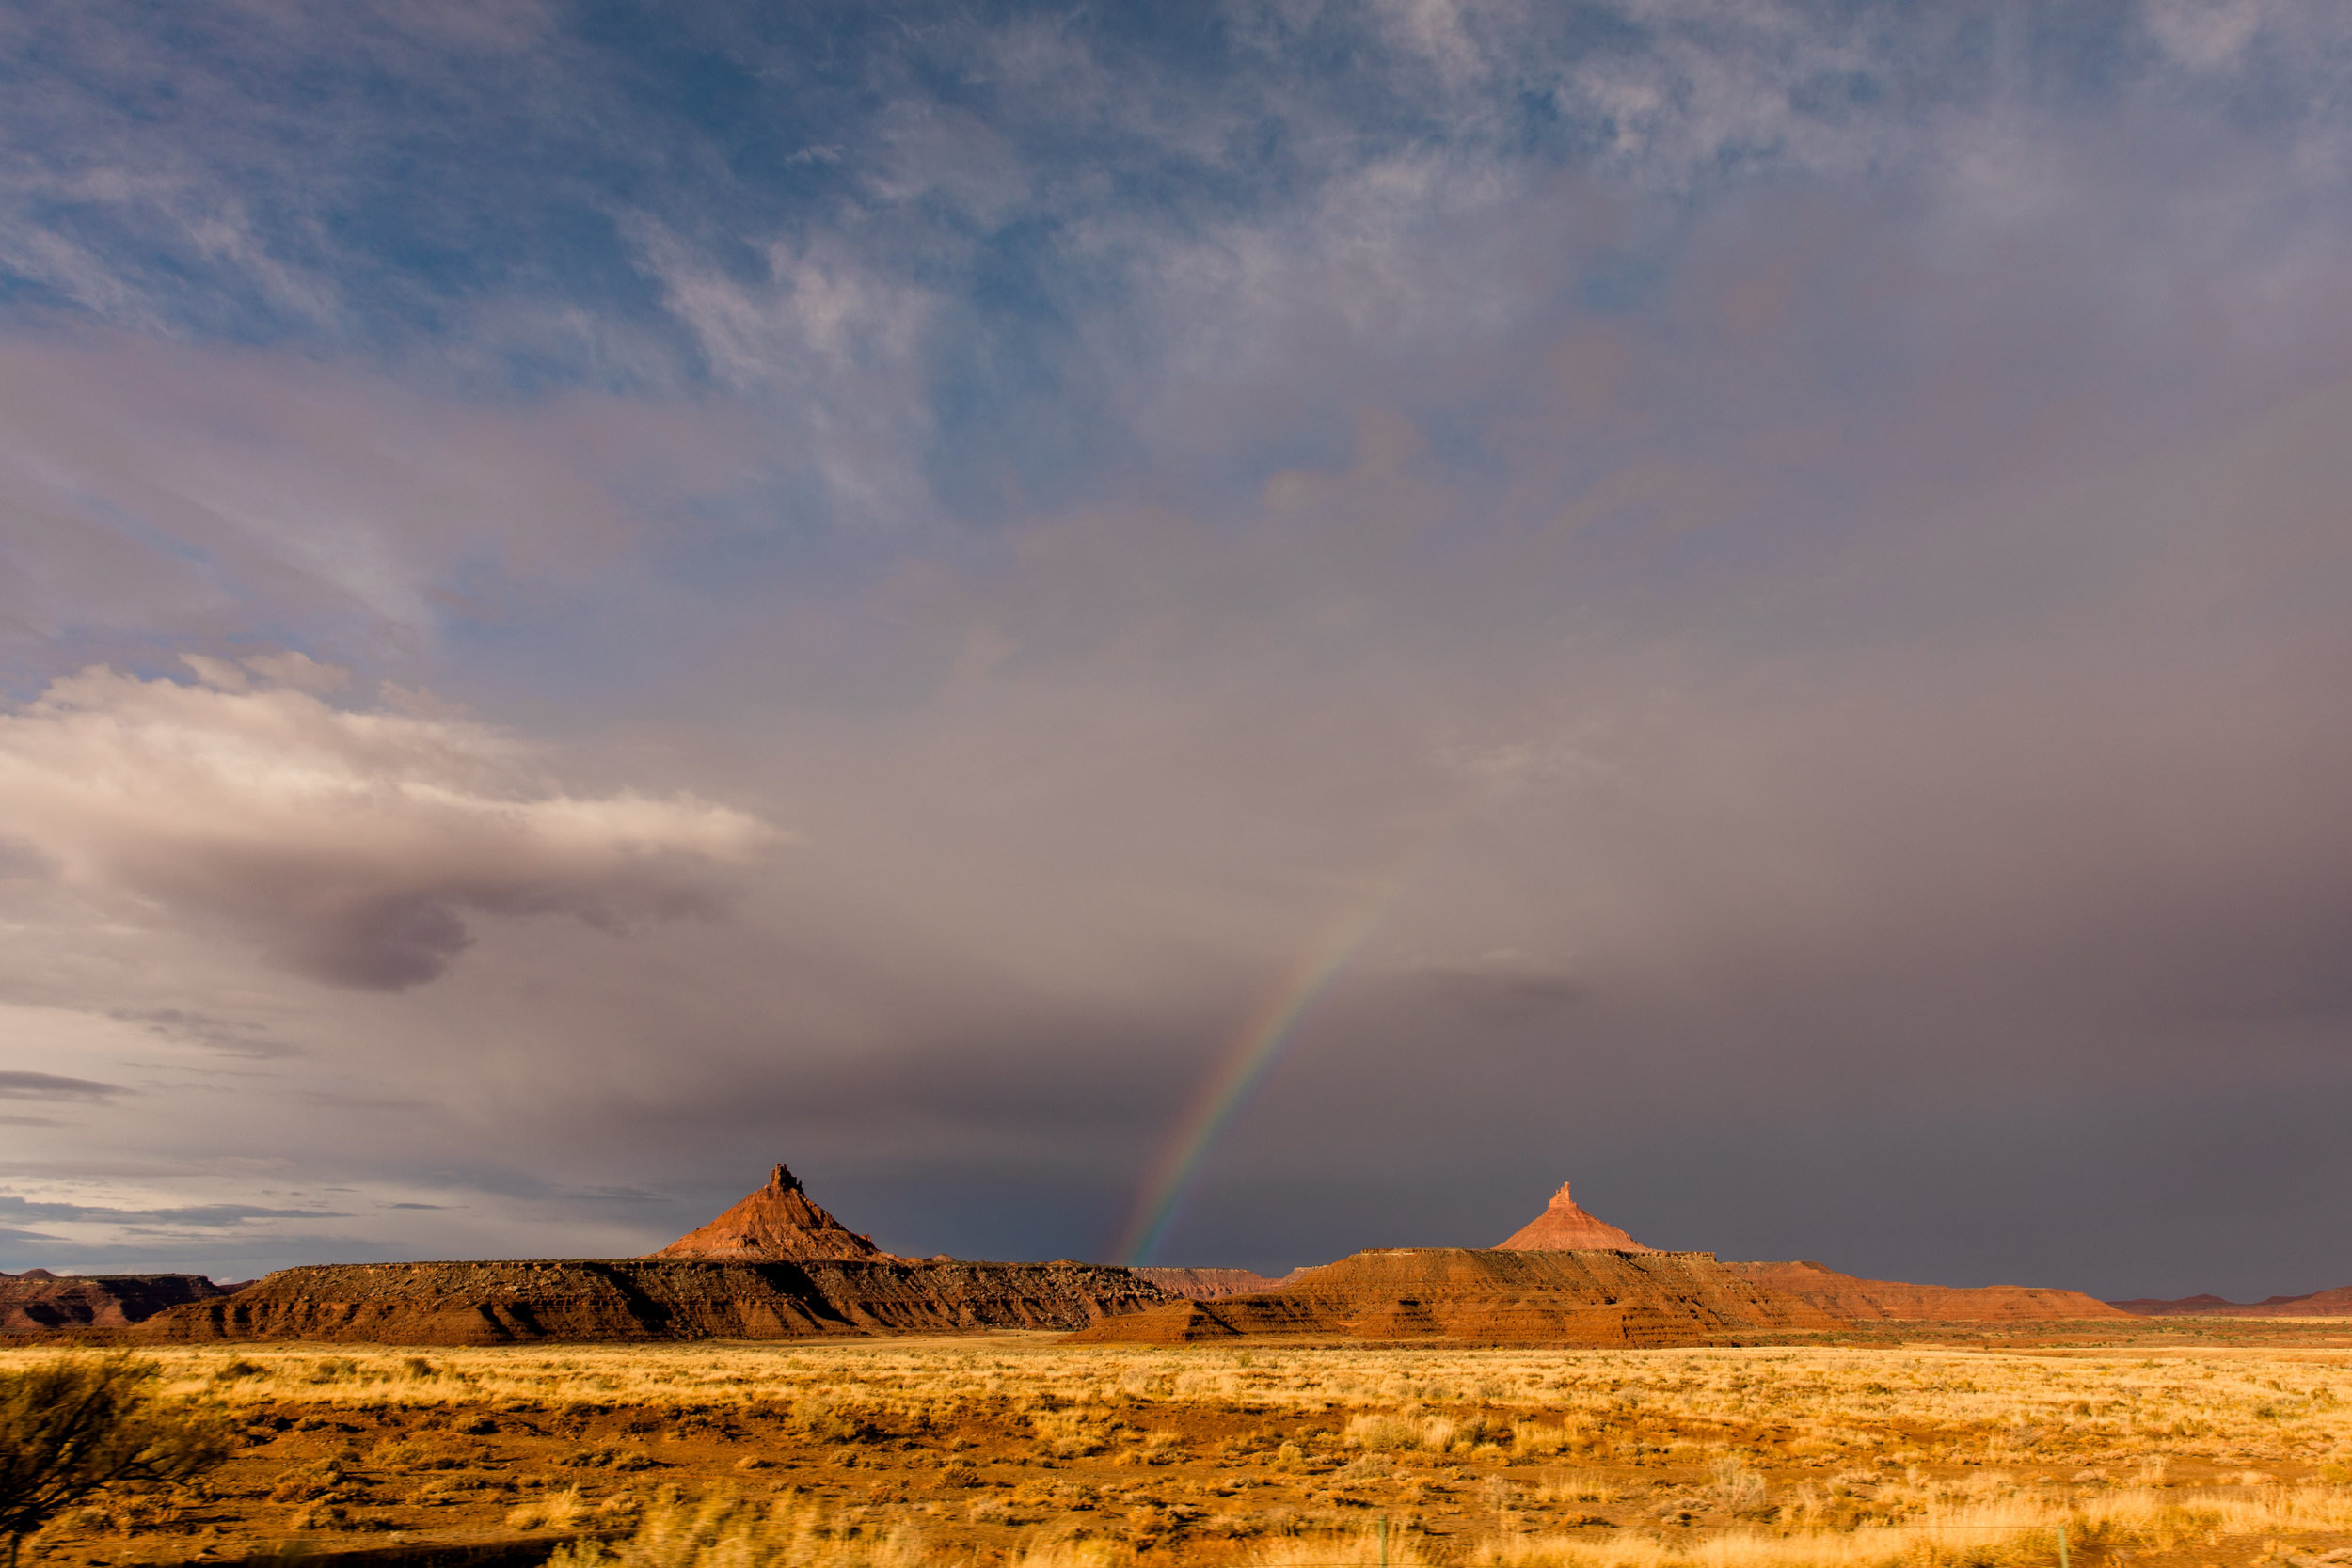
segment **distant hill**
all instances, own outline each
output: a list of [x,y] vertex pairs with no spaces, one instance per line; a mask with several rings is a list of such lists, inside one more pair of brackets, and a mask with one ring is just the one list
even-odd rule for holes
[[39,1267],[15,1275],[0,1274],[0,1335],[48,1334],[80,1327],[111,1328],[138,1323],[174,1306],[226,1297],[241,1286],[219,1287],[205,1276],[183,1274],[60,1276]]
[[2131,1314],[2125,1309],[2076,1291],[2040,1287],[1998,1286],[1965,1288],[1867,1279],[1839,1273],[1815,1261],[1735,1261],[1724,1266],[1759,1285],[1801,1298],[1838,1317],[1852,1321],[2004,1322],[2122,1319]]
[[1367,1251],[1297,1275],[1276,1290],[1213,1300],[1191,1300],[1104,1319],[1073,1338],[1079,1342],[1174,1343],[1248,1338],[1428,1340],[1587,1346],[1673,1346],[1735,1342],[1744,1333],[1841,1326],[1842,1321],[1804,1302],[1742,1279],[1708,1253],[1607,1250],[1407,1248]]
[[1153,1266],[1133,1266],[1130,1271],[1172,1294],[1199,1301],[1277,1289],[1285,1281],[1243,1269]]
[[2122,1310],[2142,1316],[2215,1316],[2246,1318],[2352,1317],[2352,1285],[2293,1296],[2274,1295],[2260,1303],[2237,1304],[2210,1293],[2177,1299],[2140,1298],[2109,1304]]

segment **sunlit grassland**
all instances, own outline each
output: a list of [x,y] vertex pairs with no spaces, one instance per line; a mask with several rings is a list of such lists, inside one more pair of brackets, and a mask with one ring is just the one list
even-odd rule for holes
[[2063,1528],[2072,1562],[2226,1563],[2334,1555],[2352,1539],[2352,1351],[2266,1347],[1997,1351],[1930,1346],[1630,1352],[1074,1347],[1004,1338],[819,1344],[527,1347],[425,1352],[269,1345],[157,1351],[170,1389],[227,1406],[251,1443],[212,1497],[156,1506],[130,1524],[101,1511],[55,1531],[44,1544],[60,1559],[176,1560],[278,1544],[576,1536],[567,1562],[718,1563],[1216,1561],[1289,1568],[1377,1561],[1384,1518],[1389,1562],[1656,1568],[2052,1564]]

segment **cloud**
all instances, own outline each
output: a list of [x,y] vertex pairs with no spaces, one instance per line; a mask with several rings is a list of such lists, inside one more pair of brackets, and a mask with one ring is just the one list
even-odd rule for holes
[[[453,401],[352,364],[319,365],[237,349],[89,333],[0,337],[0,641],[17,683],[101,660],[152,659],[158,647],[177,648],[248,677],[323,693],[358,659],[388,674],[461,628],[545,612],[619,562],[659,582],[643,551],[668,522],[723,513],[777,483],[741,411],[561,397],[521,407]],[[246,671],[239,659],[274,659],[270,669]]]
[[2148,24],[2169,55],[2195,70],[2211,71],[2233,65],[2263,24],[2263,0],[2150,0],[2146,12]]
[[668,310],[691,336],[711,375],[732,389],[768,401],[778,414],[771,439],[794,452],[793,467],[814,474],[824,496],[852,522],[905,524],[929,511],[915,478],[907,472],[906,454],[918,449],[931,420],[924,388],[926,336],[942,305],[933,293],[835,239],[797,245],[787,238],[771,238],[757,247],[752,266],[733,270],[649,218],[629,223],[639,264],[658,284]]
[[[0,104],[0,626],[16,705],[0,717],[0,987],[24,1067],[135,1085],[92,1130],[29,1126],[10,1142],[22,1179],[175,1183],[261,1210],[347,1186],[374,1240],[221,1226],[247,1257],[638,1250],[705,1218],[783,1156],[899,1248],[1054,1256],[1089,1246],[1238,1022],[1338,918],[1370,919],[1216,1160],[1179,1243],[1200,1261],[1304,1262],[1346,1245],[1500,1236],[1567,1174],[1644,1235],[1849,1263],[2126,1286],[2132,1253],[2246,1271],[2341,1230],[2346,1190],[2325,1112],[2343,1104],[2352,745],[2342,702],[2348,152],[2342,7],[2116,3],[2071,13],[1785,3],[1225,5],[1177,38],[1114,6],[1002,23],[967,11],[606,8],[593,35],[550,8],[327,8],[262,31],[192,23],[162,49],[136,7],[92,0],[0,16],[24,77]],[[351,110],[320,142],[318,95]]]
[[101,1101],[130,1092],[121,1086],[80,1079],[29,1071],[0,1071],[0,1099],[20,1100]]
[[108,1017],[141,1024],[161,1037],[193,1043],[226,1056],[258,1060],[280,1059],[302,1054],[302,1047],[270,1038],[266,1028],[178,1007],[141,1008],[109,1008]]
[[0,1194],[0,1219],[57,1223],[163,1224],[210,1228],[239,1226],[250,1220],[349,1217],[333,1212],[312,1209],[280,1209],[229,1203],[139,1209],[35,1200]]
[[781,839],[753,815],[685,796],[570,794],[545,776],[530,748],[484,725],[451,718],[336,708],[300,687],[202,685],[137,677],[93,666],[0,719],[0,816],[56,863],[65,884],[133,918],[228,923],[285,968],[335,985],[393,990],[436,977],[470,942],[469,916],[562,914],[612,930],[637,921],[714,913],[723,901],[731,874]]

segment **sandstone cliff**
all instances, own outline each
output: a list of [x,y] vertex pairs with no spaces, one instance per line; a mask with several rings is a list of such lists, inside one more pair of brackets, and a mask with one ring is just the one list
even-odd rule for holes
[[544,1339],[784,1338],[1004,1328],[1078,1329],[1104,1315],[1164,1304],[1168,1294],[1125,1270],[1067,1261],[1041,1264],[868,1259],[754,1263],[656,1259],[310,1266],[278,1271],[230,1298],[177,1307],[138,1324],[134,1336],[155,1340],[299,1339],[431,1345],[488,1344]]
[[223,1297],[230,1292],[204,1276],[190,1274],[58,1276],[40,1268],[17,1275],[0,1275],[0,1334],[43,1334],[81,1327],[119,1327],[136,1323],[176,1305]]
[[1564,1182],[1540,1215],[1497,1245],[1504,1250],[1606,1250],[1640,1252],[1654,1251],[1634,1240],[1629,1234],[1586,1212],[1573,1201],[1570,1183]]
[[2011,1322],[2125,1318],[2132,1315],[2080,1292],[2055,1289],[2006,1286],[1962,1288],[1867,1279],[1841,1274],[1809,1260],[1730,1262],[1724,1267],[1752,1281],[1851,1321]]
[[774,1166],[767,1184],[705,1225],[649,1256],[659,1259],[697,1259],[749,1261],[767,1260],[891,1259],[866,1236],[852,1232],[807,1196],[800,1180],[781,1163]]
[[1130,1271],[1174,1295],[1190,1299],[1208,1300],[1277,1289],[1287,1280],[1265,1276],[1245,1269],[1136,1266]]
[[1586,1346],[1670,1346],[1731,1342],[1748,1332],[1839,1327],[1839,1321],[1810,1304],[1779,1294],[1731,1273],[1708,1253],[1417,1248],[1367,1251],[1300,1275],[1278,1290],[1209,1301],[1193,1300],[1104,1320],[1073,1337],[1075,1341],[1171,1343],[1246,1338],[1455,1341]]
[[2196,1315],[2249,1318],[2309,1317],[2352,1317],[2352,1286],[2291,1296],[2274,1295],[2260,1303],[2238,1304],[2212,1294],[2172,1299],[2144,1298],[2106,1304],[2122,1311],[2135,1315],[2158,1316]]

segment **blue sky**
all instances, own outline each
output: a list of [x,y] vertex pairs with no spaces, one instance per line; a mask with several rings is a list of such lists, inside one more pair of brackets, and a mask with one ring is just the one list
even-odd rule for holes
[[2351,24],[2295,0],[2012,6],[1384,3],[1084,7],[111,4],[0,5],[0,1266],[261,1268],[308,1259],[646,1251],[787,1160],[854,1224],[905,1253],[1099,1255],[1231,1038],[1337,918],[1372,924],[1207,1159],[1165,1243],[1172,1260],[1288,1267],[1370,1244],[1493,1240],[1563,1180],[1645,1240],[1962,1283],[2009,1278],[2124,1293],[2322,1289],[2352,1277],[2333,1130],[2346,1106],[2344,535]]

